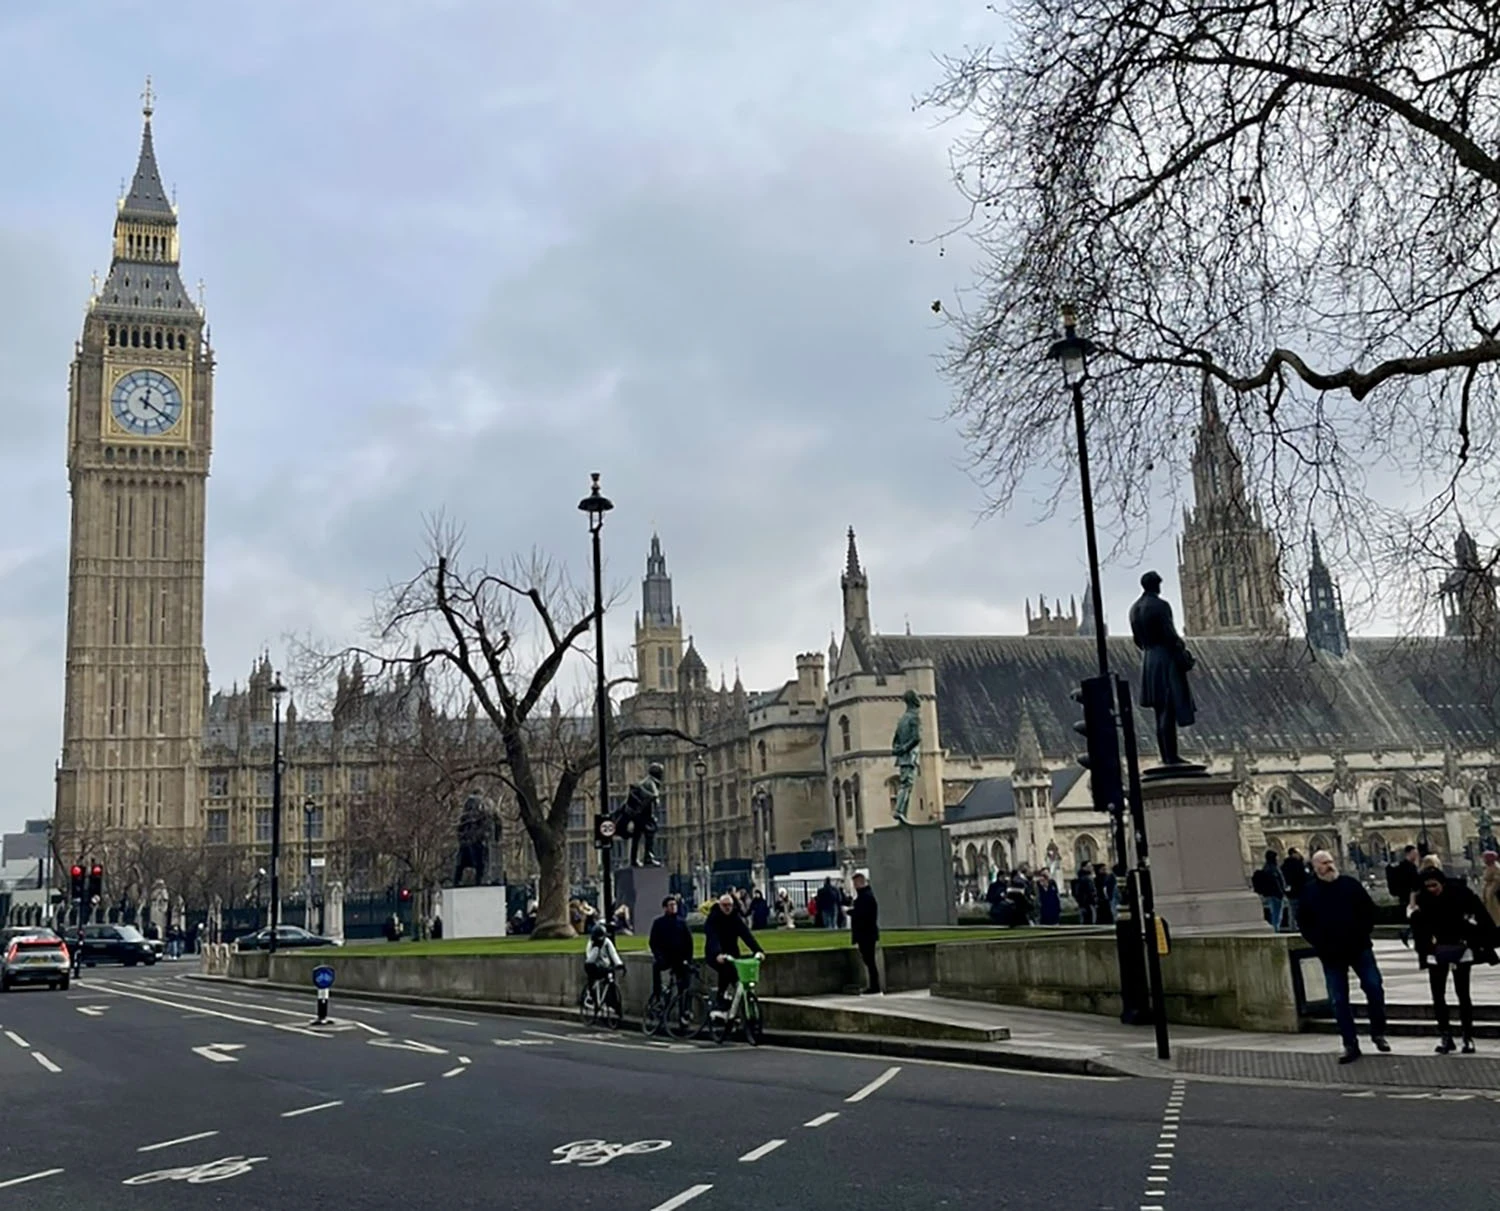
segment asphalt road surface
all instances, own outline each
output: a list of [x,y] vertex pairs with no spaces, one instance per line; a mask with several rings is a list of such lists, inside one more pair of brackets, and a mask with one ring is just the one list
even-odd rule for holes
[[1372,1094],[1221,1083],[1063,1078],[736,1045],[649,1044],[637,1033],[601,1034],[569,1024],[359,1002],[334,994],[335,1031],[309,1029],[314,999],[189,979],[173,964],[148,971],[93,968],[67,993],[19,990],[0,997],[0,1209],[249,1208],[431,1209],[508,1208],[633,1211],[1052,1206],[1085,1209],[1402,1209],[1427,1201],[1448,1211],[1491,1208],[1500,1102],[1484,1095]]

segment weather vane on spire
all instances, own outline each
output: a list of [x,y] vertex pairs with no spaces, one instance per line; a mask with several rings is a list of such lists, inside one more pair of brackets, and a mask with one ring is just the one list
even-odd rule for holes
[[148,74],[145,80],[145,86],[141,95],[143,106],[142,112],[148,122],[153,115],[155,96],[150,75]]

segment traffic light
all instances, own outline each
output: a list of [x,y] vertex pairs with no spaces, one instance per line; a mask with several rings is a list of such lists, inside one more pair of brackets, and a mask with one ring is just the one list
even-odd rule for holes
[[78,901],[84,897],[84,869],[81,864],[74,863],[70,869],[70,891],[72,901]]
[[97,902],[102,893],[102,887],[103,867],[99,862],[93,862],[90,867],[87,893],[90,899]]
[[1083,706],[1084,719],[1074,724],[1074,730],[1086,737],[1087,753],[1079,755],[1078,761],[1090,774],[1092,797],[1096,810],[1108,813],[1113,820],[1123,810],[1124,792],[1121,770],[1119,739],[1116,722],[1112,689],[1109,677],[1097,676],[1084,680],[1072,697]]
[[411,899],[411,890],[407,887],[404,886],[399,889],[399,901],[406,902]]

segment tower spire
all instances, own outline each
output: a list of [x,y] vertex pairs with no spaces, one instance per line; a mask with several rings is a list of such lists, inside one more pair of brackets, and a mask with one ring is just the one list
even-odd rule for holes
[[153,89],[151,76],[147,74],[145,78],[145,84],[141,95],[143,116],[148,125],[154,112],[155,93]]
[[857,631],[868,634],[870,630],[870,617],[868,597],[868,579],[860,564],[854,529],[850,525],[847,536],[848,540],[845,569],[841,577],[845,632]]

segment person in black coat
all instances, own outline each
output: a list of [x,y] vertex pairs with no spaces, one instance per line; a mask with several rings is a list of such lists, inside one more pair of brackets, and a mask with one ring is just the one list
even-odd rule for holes
[[733,986],[738,980],[738,974],[730,959],[741,957],[739,945],[743,941],[757,958],[764,958],[761,949],[742,915],[737,911],[733,896],[725,891],[707,914],[704,925],[705,941],[705,961],[718,973],[718,995],[720,1007],[712,1011],[721,1015],[729,1002]]
[[1441,869],[1423,869],[1411,924],[1419,962],[1428,972],[1435,1014],[1442,1036],[1436,1053],[1449,1054],[1455,1050],[1449,1009],[1445,994],[1450,969],[1458,1002],[1464,1054],[1473,1054],[1473,1007],[1470,994],[1471,969],[1476,961],[1495,962],[1494,928],[1481,899],[1461,880],[1448,878]]
[[850,911],[851,940],[858,949],[868,974],[868,986],[866,993],[872,995],[880,994],[882,990],[876,959],[876,949],[879,937],[878,918],[878,904],[864,874],[857,873],[852,877],[855,894]]
[[1316,952],[1323,967],[1327,989],[1345,1049],[1338,1062],[1345,1064],[1359,1060],[1361,1052],[1349,996],[1349,972],[1355,971],[1368,1002],[1372,1043],[1380,1052],[1391,1050],[1385,1037],[1386,1019],[1383,983],[1372,945],[1376,909],[1367,891],[1355,878],[1340,874],[1332,854],[1324,849],[1312,855],[1313,879],[1307,883],[1298,907],[1298,929]]
[[676,897],[668,895],[662,902],[663,913],[653,921],[649,936],[649,946],[653,959],[652,980],[653,996],[661,991],[661,976],[663,972],[673,972],[679,986],[685,981],[687,968],[693,957],[693,940],[688,926],[678,914],[678,903]]

